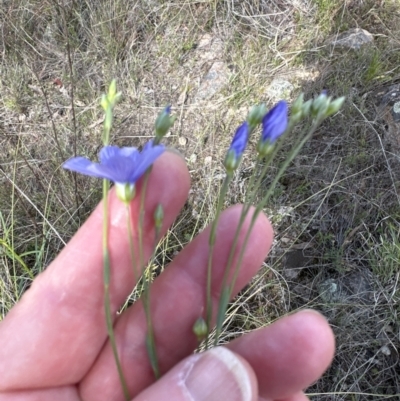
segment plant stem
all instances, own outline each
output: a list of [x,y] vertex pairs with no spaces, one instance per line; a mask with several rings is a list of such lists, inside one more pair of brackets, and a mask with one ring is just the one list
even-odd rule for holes
[[[151,365],[156,379],[160,378],[160,374],[158,360],[155,342],[154,330],[151,316],[150,293],[150,278],[144,277],[144,284],[143,305],[146,317],[147,326],[146,343],[147,350]],[[138,232],[139,242],[139,258],[140,268],[142,269],[144,265],[143,246],[143,230],[145,211],[144,205],[148,182],[151,170],[150,167],[145,174],[141,191]]]
[[[255,210],[239,254],[238,260],[235,266],[231,283],[228,287],[227,282],[236,248],[240,230],[241,230],[244,220],[250,208],[251,204],[247,202],[243,207],[229,256],[227,266],[225,270],[222,285],[222,294],[218,310],[216,333],[214,344],[217,346],[222,329],[222,326],[230,298],[231,298],[243,259],[245,250],[247,246],[250,235],[259,214],[269,199],[276,185],[286,170],[289,165],[298,154],[304,145],[311,137],[319,125],[321,121],[314,121],[307,135],[300,135],[300,139],[296,143],[289,155],[282,164],[277,174],[268,189],[267,193],[262,200],[257,206]],[[249,202],[253,200],[256,192],[259,188],[263,177],[276,154],[276,151],[274,151],[271,158],[269,158],[249,198]],[[287,131],[287,134],[294,127],[290,126]]]
[[111,308],[110,288],[111,268],[110,258],[108,248],[108,196],[109,184],[108,180],[103,180],[103,268],[104,290],[104,301],[105,315],[108,334],[113,353],[122,387],[124,395],[126,401],[130,401],[130,396],[125,378],[123,372],[117,349],[113,326],[113,322]]
[[206,289],[206,317],[207,333],[205,343],[205,347],[207,351],[208,347],[208,343],[211,324],[212,316],[212,301],[211,297],[212,277],[212,269],[213,253],[216,240],[216,232],[219,218],[222,210],[223,202],[229,187],[229,185],[234,175],[227,173],[224,180],[222,187],[220,191],[217,205],[216,214],[212,224],[209,239],[209,248],[207,268]]

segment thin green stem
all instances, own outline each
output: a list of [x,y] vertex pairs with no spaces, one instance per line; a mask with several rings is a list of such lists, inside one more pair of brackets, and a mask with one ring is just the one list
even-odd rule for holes
[[[144,283],[143,305],[146,317],[147,327],[146,344],[149,358],[156,379],[160,378],[160,373],[156,348],[153,324],[151,314],[150,285],[150,277],[143,277]],[[139,242],[139,258],[140,268],[143,268],[144,264],[143,245],[143,229],[145,213],[145,200],[148,182],[151,170],[150,167],[145,174],[141,191],[139,214],[138,234]]]
[[218,222],[221,212],[223,204],[224,199],[228,190],[229,186],[233,176],[232,174],[227,173],[220,191],[217,204],[216,215],[211,226],[210,234],[209,239],[209,248],[207,268],[206,289],[206,317],[207,333],[205,343],[205,347],[207,351],[208,347],[208,343],[211,324],[212,316],[212,276],[213,253],[215,245],[216,239],[216,233]]
[[103,246],[103,268],[104,290],[104,301],[105,315],[108,334],[119,376],[126,401],[130,401],[130,396],[125,378],[123,372],[117,349],[113,326],[113,322],[111,308],[110,286],[111,268],[110,258],[108,248],[108,197],[109,183],[107,180],[103,180],[103,234],[102,238]]
[[128,231],[129,243],[129,247],[132,264],[132,266],[134,278],[135,283],[137,284],[139,280],[139,276],[137,271],[136,268],[136,261],[134,245],[133,240],[133,230],[131,216],[131,203],[130,203],[126,205],[127,215],[127,223]]
[[[286,137],[290,134],[293,129],[295,125],[292,121],[289,121],[289,124],[284,134],[280,137],[280,141],[275,145],[273,151],[265,157],[258,157],[258,161],[264,162],[263,168],[257,179],[256,183],[253,185],[254,180],[249,182],[250,194],[248,198],[246,195],[246,200],[245,205],[247,205],[247,212],[253,202],[258,191],[261,185],[262,181],[266,174],[268,169],[272,163],[280,149],[281,149],[284,143]],[[255,174],[253,172],[251,179]]]
[[289,154],[289,155],[282,164],[279,170],[262,201],[258,204],[254,213],[248,230],[239,256],[238,261],[235,267],[234,275],[230,287],[230,297],[232,293],[234,286],[236,282],[239,271],[244,255],[245,250],[252,230],[259,214],[263,209],[263,208],[268,201],[273,192],[276,185],[286,170],[289,165],[294,159],[298,154],[306,142],[308,141],[315,131],[320,123],[319,121],[315,121],[312,125],[310,130],[296,145]]
[[[289,165],[298,154],[304,145],[311,137],[319,125],[321,121],[315,121],[312,125],[310,131],[302,139],[302,134],[289,155],[282,164],[278,172],[261,202],[257,206],[252,217],[249,228],[246,234],[237,262],[235,266],[231,283],[228,287],[227,283],[237,244],[240,231],[252,203],[246,203],[243,208],[235,234],[234,239],[229,256],[222,283],[222,293],[218,310],[216,333],[214,344],[217,346],[222,329],[222,326],[225,316],[228,304],[233,292],[235,285],[243,259],[245,250],[247,246],[250,235],[256,221],[257,217],[269,199],[277,183],[284,173]],[[268,159],[260,176],[249,198],[249,202],[253,200],[269,165],[270,165],[276,154],[275,150],[272,157]],[[287,133],[292,129],[292,125],[287,131]]]

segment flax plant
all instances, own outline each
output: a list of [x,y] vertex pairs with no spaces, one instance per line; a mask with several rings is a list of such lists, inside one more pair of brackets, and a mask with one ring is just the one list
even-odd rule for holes
[[[135,147],[125,147],[121,148],[109,145],[110,132],[112,127],[113,110],[121,95],[116,92],[116,84],[113,80],[107,94],[102,96],[101,105],[105,112],[103,136],[103,146],[99,155],[99,163],[92,162],[84,157],[75,157],[68,160],[64,163],[63,167],[70,170],[97,178],[103,178],[103,265],[104,287],[104,301],[107,330],[125,398],[129,400],[130,396],[118,353],[113,327],[113,322],[110,297],[111,265],[108,247],[109,235],[109,229],[108,222],[109,218],[108,203],[109,181],[115,183],[117,197],[126,205],[128,220],[128,229],[134,275],[136,276],[136,269],[133,239],[133,233],[130,220],[130,205],[136,194],[136,182],[146,173],[142,190],[142,196],[140,200],[139,239],[139,264],[141,270],[144,264],[142,232],[144,216],[144,200],[146,189],[149,169],[153,163],[165,150],[165,146],[149,141],[140,153]],[[143,302],[146,313],[148,327],[147,342],[151,364],[157,377],[159,376],[156,358],[155,347],[149,308],[149,296],[147,291]]]
[[[245,199],[225,268],[222,281],[221,294],[217,308],[216,330],[214,345],[218,344],[229,301],[232,295],[250,235],[257,218],[271,197],[277,183],[293,160],[324,119],[337,112],[344,102],[344,98],[333,100],[323,93],[315,99],[305,102],[302,94],[292,105],[290,119],[288,115],[288,107],[285,101],[281,101],[268,112],[264,104],[252,107],[246,120],[236,131],[224,161],[226,176],[220,191],[214,218],[210,228],[204,316],[200,316],[192,327],[199,343],[204,340],[206,349],[210,346],[210,337],[213,307],[211,293],[214,251],[217,238],[217,229],[225,198],[229,190],[234,175],[240,164],[250,137],[261,124],[261,134],[256,149],[257,164],[261,166],[260,171],[255,168],[249,182]],[[83,157],[74,157],[64,162],[64,168],[89,176],[103,179],[103,265],[104,287],[104,307],[107,330],[122,388],[126,400],[131,399],[118,352],[114,333],[110,291],[112,268],[108,246],[109,238],[109,211],[108,200],[110,181],[115,184],[116,195],[126,208],[130,252],[135,282],[139,282],[140,276],[145,270],[145,261],[143,236],[147,190],[152,164],[165,151],[165,147],[161,142],[175,121],[175,117],[171,116],[171,106],[166,106],[156,118],[154,139],[146,143],[141,151],[133,147],[118,147],[109,145],[113,118],[113,110],[121,95],[116,89],[116,84],[113,80],[106,95],[102,96],[101,105],[105,113],[103,133],[103,147],[100,151],[98,164]],[[144,275],[142,300],[147,323],[146,342],[148,357],[156,379],[160,377],[160,372],[157,355],[157,345],[151,313],[150,291],[151,278]],[[299,122],[305,122],[305,125],[261,200],[255,202],[265,177],[284,141]],[[155,230],[154,241],[148,266],[152,268],[164,218],[163,204],[158,204],[152,216]],[[134,239],[134,228],[131,221],[132,211],[132,201],[136,195],[136,182],[143,177],[139,204],[139,215],[137,229],[137,250]],[[252,206],[254,207],[248,229],[245,234],[242,246],[238,249],[239,236]]]
[[[286,102],[282,101],[262,117],[262,133],[257,146],[257,162],[263,165],[262,171],[256,181],[256,169],[250,178],[247,193],[232,244],[224,272],[221,289],[221,294],[217,311],[216,330],[214,345],[218,344],[229,301],[232,297],[233,291],[251,232],[258,216],[267,203],[274,190],[277,183],[304,145],[311,137],[322,121],[339,110],[345,101],[344,97],[333,100],[323,93],[315,99],[305,102],[302,93],[292,105],[292,116],[288,119]],[[235,265],[233,267],[233,261],[237,248],[240,231],[258,192],[265,176],[283,142],[276,144],[277,140],[286,137],[300,121],[311,118],[311,123],[304,128],[295,143],[292,149],[282,164],[263,198],[255,207],[253,214]],[[231,155],[236,155],[236,149],[235,144],[237,140],[236,134],[225,159],[226,177],[231,177],[240,164],[240,160],[243,152],[236,158]],[[206,300],[207,320],[206,349],[209,335],[210,322],[212,309],[209,284],[211,280],[212,268],[208,268]],[[252,131],[259,124],[261,105],[259,109],[253,108],[246,121],[253,123]],[[216,228],[221,210],[222,202],[218,202],[215,222],[211,226]],[[216,240],[215,235],[210,235],[210,249],[212,250]],[[223,187],[219,194],[225,196],[227,189]],[[230,164],[230,159],[237,160],[237,163]],[[231,282],[227,282],[231,275]],[[213,257],[209,255],[210,261]],[[258,119],[253,117],[257,115]]]

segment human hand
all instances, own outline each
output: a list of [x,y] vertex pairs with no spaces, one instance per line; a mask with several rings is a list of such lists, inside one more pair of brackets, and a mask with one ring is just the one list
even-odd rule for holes
[[[115,334],[122,364],[132,398],[136,401],[171,400],[218,400],[222,399],[250,401],[263,400],[281,400],[300,401],[306,398],[301,391],[320,376],[330,363],[334,352],[334,341],[332,333],[324,318],[312,311],[304,311],[284,318],[274,324],[241,337],[226,346],[215,348],[205,353],[190,355],[198,344],[191,327],[204,310],[209,231],[205,230],[180,253],[151,287],[152,311],[157,350],[162,377],[155,383],[145,345],[147,327],[142,305],[139,301],[119,316],[115,313],[134,287],[134,276],[130,259],[125,206],[111,193],[110,198],[111,305],[115,322]],[[102,209],[100,205],[52,264],[35,281],[20,301],[0,324],[0,401],[103,401],[124,401],[123,394],[107,334],[103,305],[102,246]],[[154,165],[149,180],[145,207],[148,212],[144,224],[144,252],[147,259],[150,255],[154,240],[152,212],[160,202],[165,214],[162,233],[166,232],[186,200],[190,184],[189,176],[183,159],[167,151]],[[260,216],[252,231],[235,288],[236,294],[257,271],[271,246],[273,230],[265,216]],[[213,267],[213,295],[217,297],[240,212],[240,206],[235,206],[222,213],[218,228]],[[138,203],[134,199],[131,218],[134,223],[138,218]],[[245,238],[241,235],[238,248]]]

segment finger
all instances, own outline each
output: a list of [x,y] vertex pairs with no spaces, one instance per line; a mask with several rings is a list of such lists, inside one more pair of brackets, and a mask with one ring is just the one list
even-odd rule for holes
[[270,400],[279,400],[287,398],[299,393],[319,378],[331,363],[334,353],[335,343],[332,331],[324,317],[315,311],[307,310],[288,316],[265,328],[255,331],[233,341],[227,347],[247,360],[254,370],[258,380],[260,396]]
[[53,400],[62,401],[80,401],[76,386],[67,386],[65,387],[44,389],[30,390],[10,392],[4,393],[0,393],[0,401],[55,401]]
[[222,399],[233,401],[257,401],[257,385],[254,373],[247,362],[227,349],[218,347],[204,353],[192,355],[181,362],[176,366],[157,382],[137,396],[133,401],[167,401],[171,400],[178,401],[219,401]]
[[[59,256],[44,273],[39,276],[18,305],[6,317],[0,326],[0,338],[5,347],[0,347],[0,391],[30,387],[34,388],[75,383],[80,380],[92,364],[107,337],[103,303],[104,299],[103,279],[102,236],[103,210],[101,203]],[[186,199],[189,187],[189,177],[184,161],[175,154],[168,152],[157,160],[150,175],[145,205],[144,238],[144,256],[148,257],[154,243],[153,214],[157,205],[161,202],[165,213],[163,228],[163,234],[174,220]],[[125,299],[134,286],[134,275],[129,250],[126,207],[120,202],[112,191],[110,198],[110,210],[109,249],[111,261],[111,288],[112,308],[114,312]],[[132,205],[132,220],[137,223],[140,198],[140,182],[137,195]]]
[[[152,314],[157,350],[161,373],[166,372],[195,349],[198,343],[192,331],[192,327],[197,318],[203,315],[204,311],[209,247],[208,243],[210,231],[206,229],[184,249],[156,280],[151,287]],[[128,383],[131,396],[136,395],[155,380],[150,366],[145,344],[145,340],[147,329],[145,317],[141,303],[137,303],[120,317],[116,325],[115,330],[121,361]],[[81,397],[86,401],[123,400],[123,394],[112,351],[109,342],[87,376],[80,385]],[[217,305],[223,277],[242,207],[237,205],[223,212],[218,225],[213,263],[212,285],[213,303]],[[234,291],[235,294],[247,283],[260,267],[271,245],[273,235],[271,225],[265,216],[260,215],[256,221],[246,248]],[[241,248],[250,223],[249,215],[240,232],[235,261]]]

